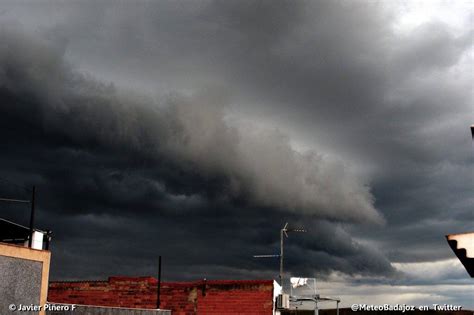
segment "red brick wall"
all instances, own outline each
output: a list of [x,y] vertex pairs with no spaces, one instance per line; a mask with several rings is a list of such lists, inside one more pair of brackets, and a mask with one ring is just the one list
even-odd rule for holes
[[[215,315],[229,314],[264,315],[272,314],[273,306],[273,280],[241,280],[237,281],[208,281],[186,282],[161,282],[161,309],[172,309],[172,315],[204,314]],[[51,282],[49,286],[48,302],[83,304],[89,305],[143,308],[156,308],[156,301],[157,279],[150,277],[111,277],[106,281],[60,282]]]

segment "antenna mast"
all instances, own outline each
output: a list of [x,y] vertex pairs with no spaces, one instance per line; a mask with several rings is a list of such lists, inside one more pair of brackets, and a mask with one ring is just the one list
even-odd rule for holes
[[288,226],[288,221],[280,231],[280,254],[278,255],[255,255],[252,257],[257,258],[280,258],[280,262],[279,279],[280,284],[283,288],[284,264],[284,236],[288,237],[288,233],[291,232],[308,232],[303,228],[293,228],[289,229]]

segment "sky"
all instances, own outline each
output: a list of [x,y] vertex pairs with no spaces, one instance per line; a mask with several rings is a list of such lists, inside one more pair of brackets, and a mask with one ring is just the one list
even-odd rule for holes
[[[7,197],[28,198],[29,194],[23,187],[37,186],[37,227],[53,230],[51,280],[105,279],[114,275],[157,275],[157,255],[163,255],[163,280],[236,279],[278,279],[278,260],[252,258],[256,254],[279,253],[279,231],[287,221],[291,227],[305,227],[308,233],[291,233],[285,241],[285,276],[316,277],[321,294],[342,297],[342,306],[358,303],[456,304],[473,309],[474,283],[447,245],[445,234],[474,231],[474,155],[469,126],[474,123],[473,90],[473,31],[474,1],[190,1],[0,1],[0,193]],[[27,225],[29,212],[23,205],[0,204],[1,217]]]

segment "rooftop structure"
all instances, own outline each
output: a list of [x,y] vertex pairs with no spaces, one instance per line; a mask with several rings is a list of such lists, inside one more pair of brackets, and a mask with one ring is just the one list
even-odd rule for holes
[[[11,244],[20,245],[28,247],[29,243],[30,233],[30,228],[7,220],[0,217],[0,242]],[[36,249],[48,249],[51,238],[51,231],[44,231],[37,229],[33,229],[31,248]]]
[[[190,282],[162,282],[160,298],[162,308],[171,310],[172,314],[186,315],[191,314],[220,314],[243,314],[266,315],[275,314],[274,300],[282,288],[273,280],[201,280]],[[103,306],[150,309],[156,308],[157,300],[157,290],[158,280],[153,277],[110,277],[107,281],[50,282],[48,297],[48,301],[52,303],[62,303]]]
[[446,236],[449,245],[458,258],[464,266],[467,271],[471,277],[474,277],[474,232],[470,233],[452,234]]
[[[35,249],[25,246],[21,246],[10,244],[0,242],[0,314],[7,314],[12,313],[8,305],[13,305],[17,307],[20,305],[44,305],[46,301],[48,286],[49,269],[51,253],[46,250]],[[40,310],[39,314],[44,315],[44,310]]]

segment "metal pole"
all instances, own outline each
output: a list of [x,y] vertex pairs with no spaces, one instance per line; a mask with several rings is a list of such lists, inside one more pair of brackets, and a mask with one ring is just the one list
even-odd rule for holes
[[51,231],[50,230],[46,231],[46,233],[45,238],[46,236],[45,244],[45,248],[43,249],[48,250],[49,250],[49,248],[51,240]]
[[336,311],[336,315],[339,315],[339,301],[336,301],[337,305]]
[[161,277],[161,272],[162,258],[160,254],[158,262],[158,275],[157,292],[157,309],[160,309],[160,301]]
[[280,272],[279,276],[280,280],[280,284],[282,287],[282,293],[283,291],[283,270],[284,252],[284,242],[283,238],[284,234],[284,229],[281,229],[280,234]]
[[34,228],[35,210],[35,187],[34,185],[32,190],[31,207],[30,219],[29,234],[29,238],[28,245],[31,249],[32,245],[32,241],[34,232]]

